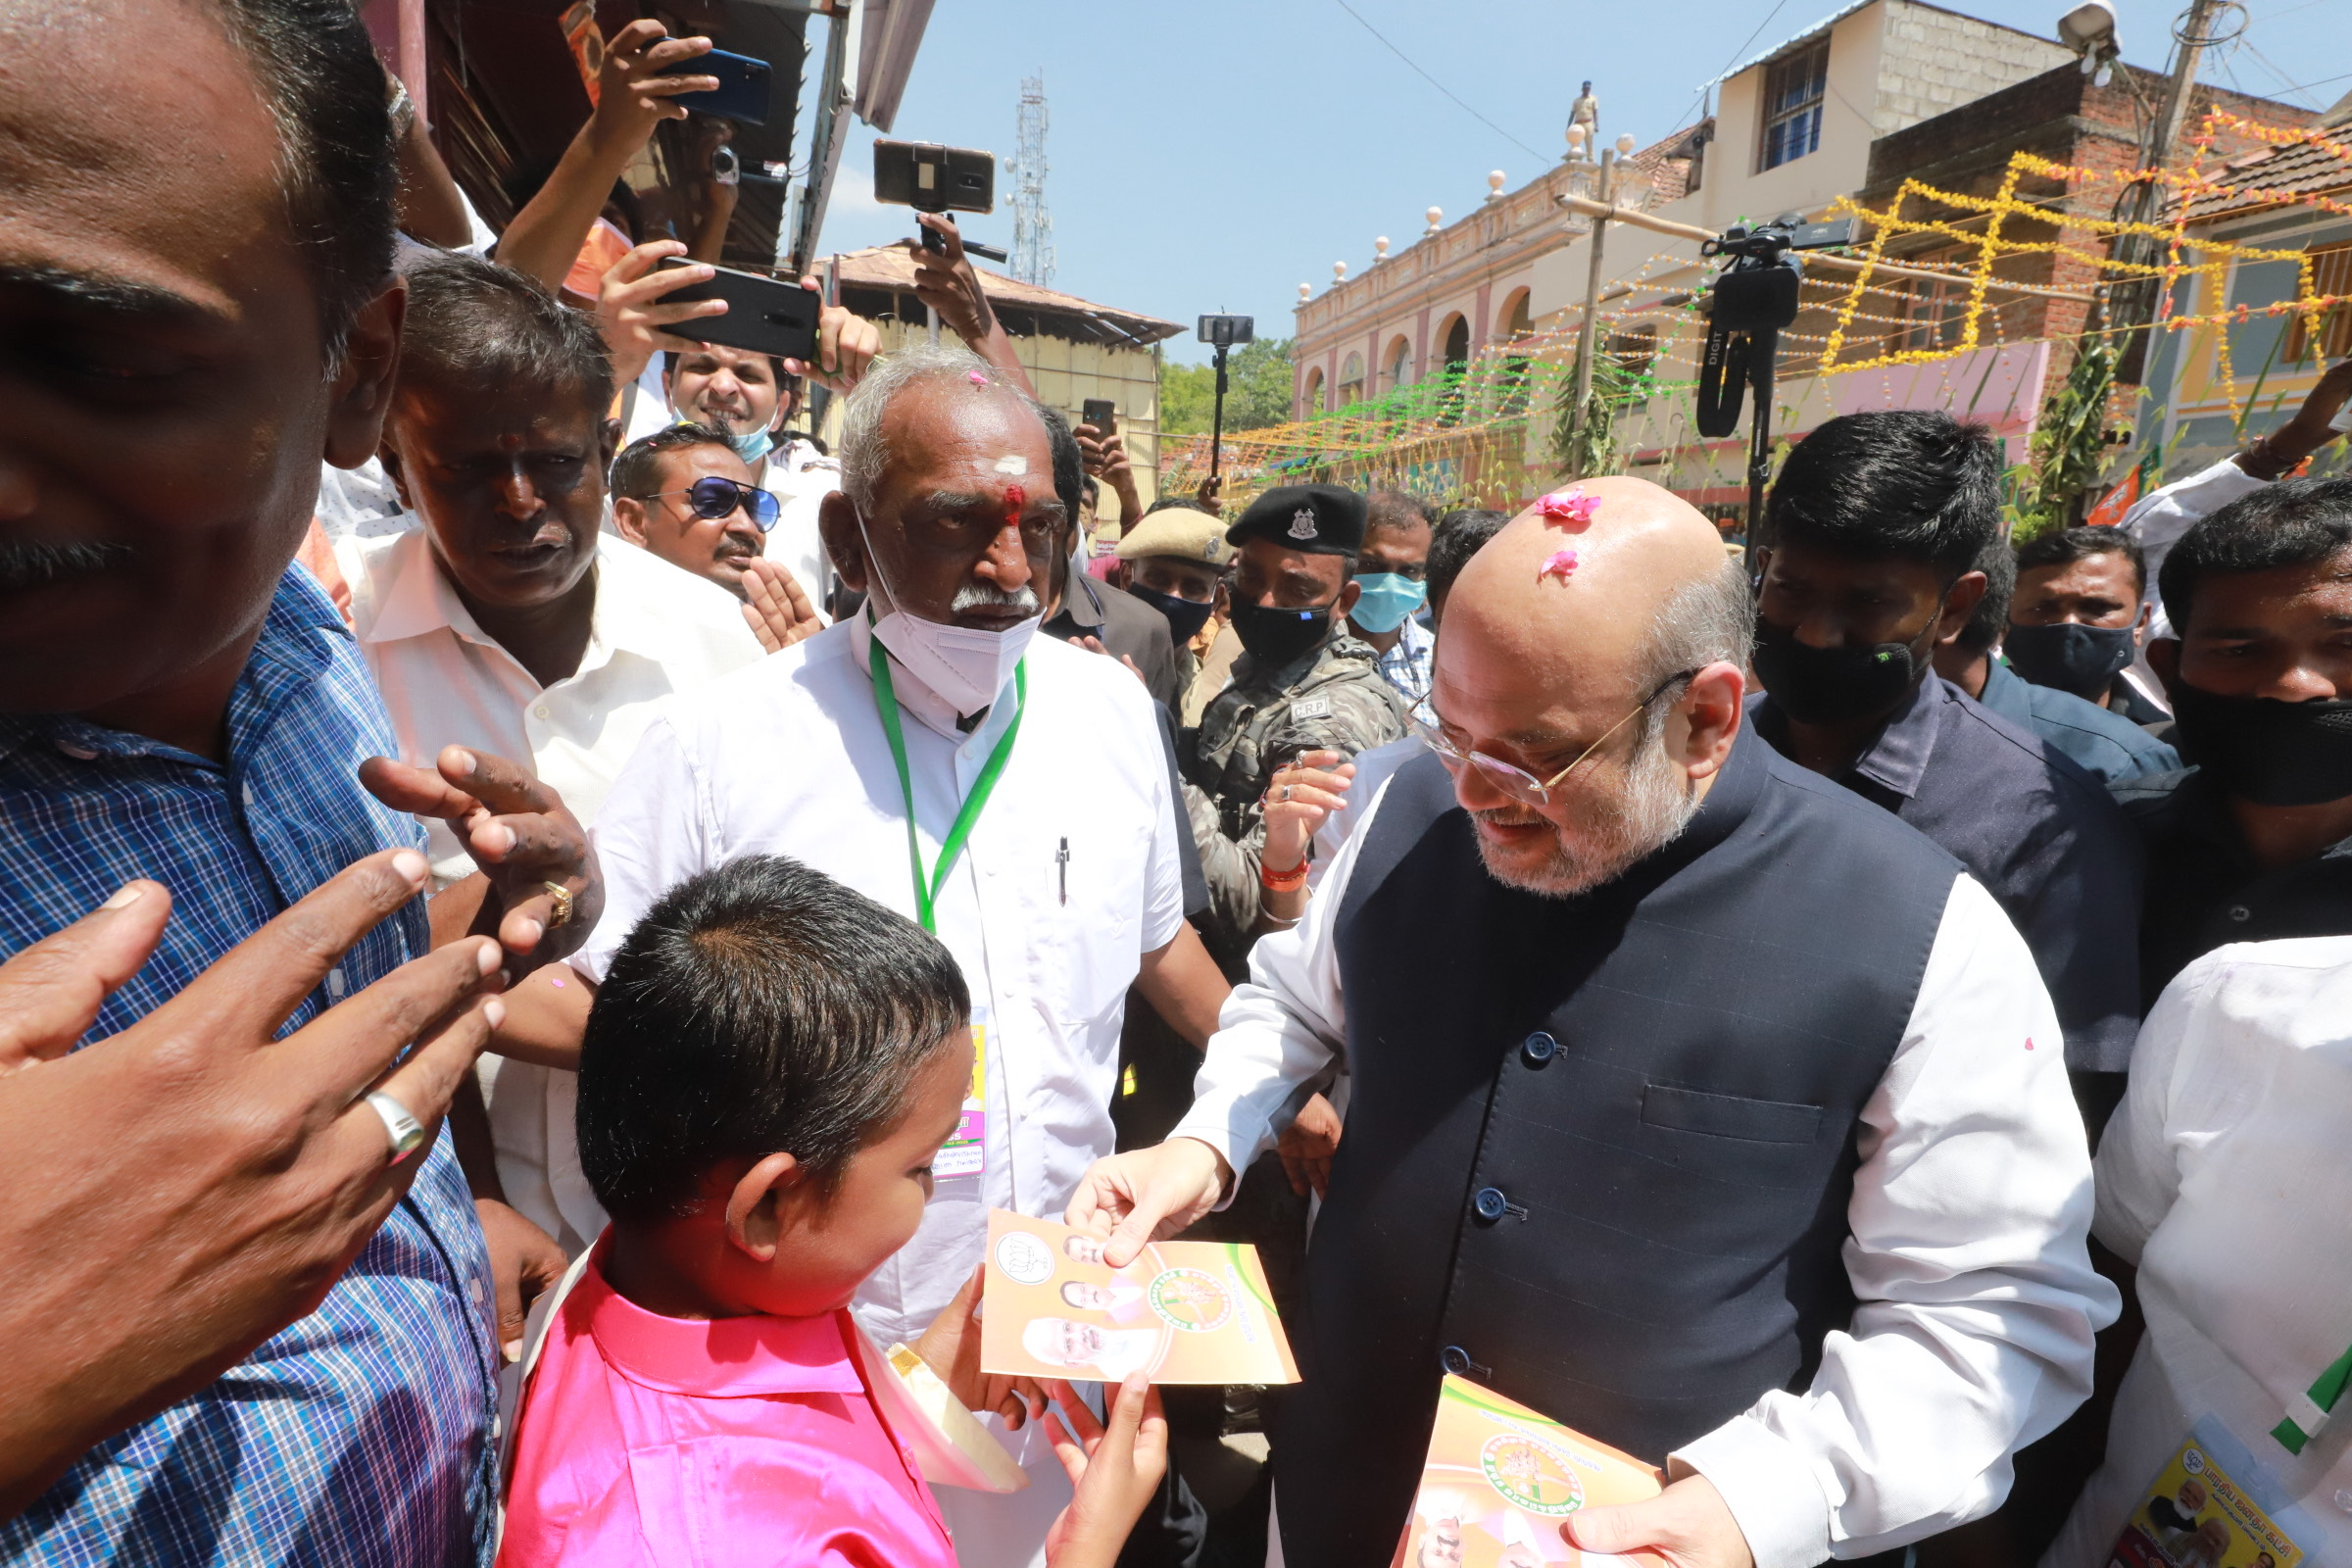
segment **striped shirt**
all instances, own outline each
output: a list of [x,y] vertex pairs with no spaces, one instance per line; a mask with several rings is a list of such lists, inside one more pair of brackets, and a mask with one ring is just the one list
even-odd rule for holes
[[[400,1568],[490,1561],[493,1487],[488,1426],[495,1399],[488,1257],[467,1189],[446,1136],[431,1150],[411,1190],[315,1312],[272,1337],[212,1386],[99,1445],[21,1516],[0,1523],[0,1564],[325,1564]],[[63,715],[0,715],[0,955],[12,954],[74,921],[135,876],[161,881],[172,893],[172,915],[154,957],[106,1003],[84,1044],[130,1026],[288,906],[351,862],[385,848],[423,843],[414,821],[375,803],[355,780],[359,761],[394,749],[362,659],[330,602],[298,566],[280,581],[258,643],[230,700],[226,763]],[[368,933],[284,1026],[288,1033],[427,948],[421,900]]]

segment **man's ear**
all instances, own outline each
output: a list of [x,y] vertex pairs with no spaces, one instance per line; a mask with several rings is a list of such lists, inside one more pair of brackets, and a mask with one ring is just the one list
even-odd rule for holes
[[608,474],[620,446],[623,429],[621,421],[614,417],[607,417],[602,421],[600,432],[601,471]]
[[807,1172],[790,1152],[776,1152],[763,1156],[740,1177],[729,1192],[725,1213],[725,1227],[730,1244],[762,1265],[772,1260],[783,1229],[782,1211],[801,1190]]
[[2134,645],[2139,646],[2146,643],[2152,624],[2154,609],[2153,602],[2143,598],[2137,617],[2132,624]]
[[820,502],[819,523],[821,536],[828,555],[845,584],[852,589],[879,598],[888,597],[876,593],[869,581],[863,539],[854,505],[844,491],[833,491]]
[[648,547],[649,539],[647,526],[648,511],[646,502],[634,498],[613,497],[611,504],[615,530],[626,542],[642,547]]
[[1964,631],[1989,586],[1987,574],[1979,569],[1961,574],[1946,592],[1935,638],[1936,646],[1951,644]]
[[1360,599],[1361,591],[1360,583],[1352,577],[1345,583],[1335,604],[1335,613],[1343,617],[1347,615]]
[[2169,695],[2180,684],[2179,665],[2182,644],[2178,638],[2165,637],[2148,640],[2145,647],[2147,662]]
[[346,335],[343,354],[332,380],[322,457],[327,464],[340,468],[357,468],[377,452],[397,378],[407,289],[406,280],[396,275],[387,279],[382,291],[361,308]]
[[1720,661],[1701,669],[1691,681],[1667,732],[1668,748],[1692,781],[1704,780],[1720,770],[1730,753],[1742,718],[1746,674],[1738,664]]

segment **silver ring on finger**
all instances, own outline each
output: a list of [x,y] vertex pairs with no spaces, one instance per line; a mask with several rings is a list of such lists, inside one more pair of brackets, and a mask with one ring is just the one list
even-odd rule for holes
[[427,1137],[426,1130],[399,1100],[385,1091],[374,1091],[366,1096],[366,1102],[382,1121],[388,1138],[387,1165],[398,1165],[425,1144]]

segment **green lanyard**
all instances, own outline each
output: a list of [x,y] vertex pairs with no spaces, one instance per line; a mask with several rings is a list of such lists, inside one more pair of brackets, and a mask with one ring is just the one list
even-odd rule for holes
[[2324,1371],[2303,1397],[2294,1402],[2271,1435],[2291,1453],[2299,1454],[2326,1424],[2352,1378],[2352,1348],[2347,1348],[2344,1354]]
[[1025,712],[1026,685],[1025,659],[1015,666],[1016,712],[998,742],[945,839],[935,871],[926,877],[919,846],[909,771],[899,710],[887,656],[879,639],[869,639],[869,662],[879,712],[892,752],[906,806],[910,871],[919,923],[936,936],[934,901],[982,812],[1007,761]]

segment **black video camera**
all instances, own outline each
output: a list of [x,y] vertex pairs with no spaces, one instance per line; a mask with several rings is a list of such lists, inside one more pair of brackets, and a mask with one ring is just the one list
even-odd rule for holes
[[1699,246],[1703,259],[1729,258],[1710,292],[1709,330],[1700,368],[1695,421],[1702,435],[1715,439],[1733,434],[1739,425],[1743,387],[1754,387],[1759,414],[1764,412],[1770,396],[1778,332],[1793,323],[1798,314],[1801,271],[1792,252],[1853,244],[1857,227],[1851,218],[1824,223],[1801,223],[1786,218],[1751,228],[1736,226]]

